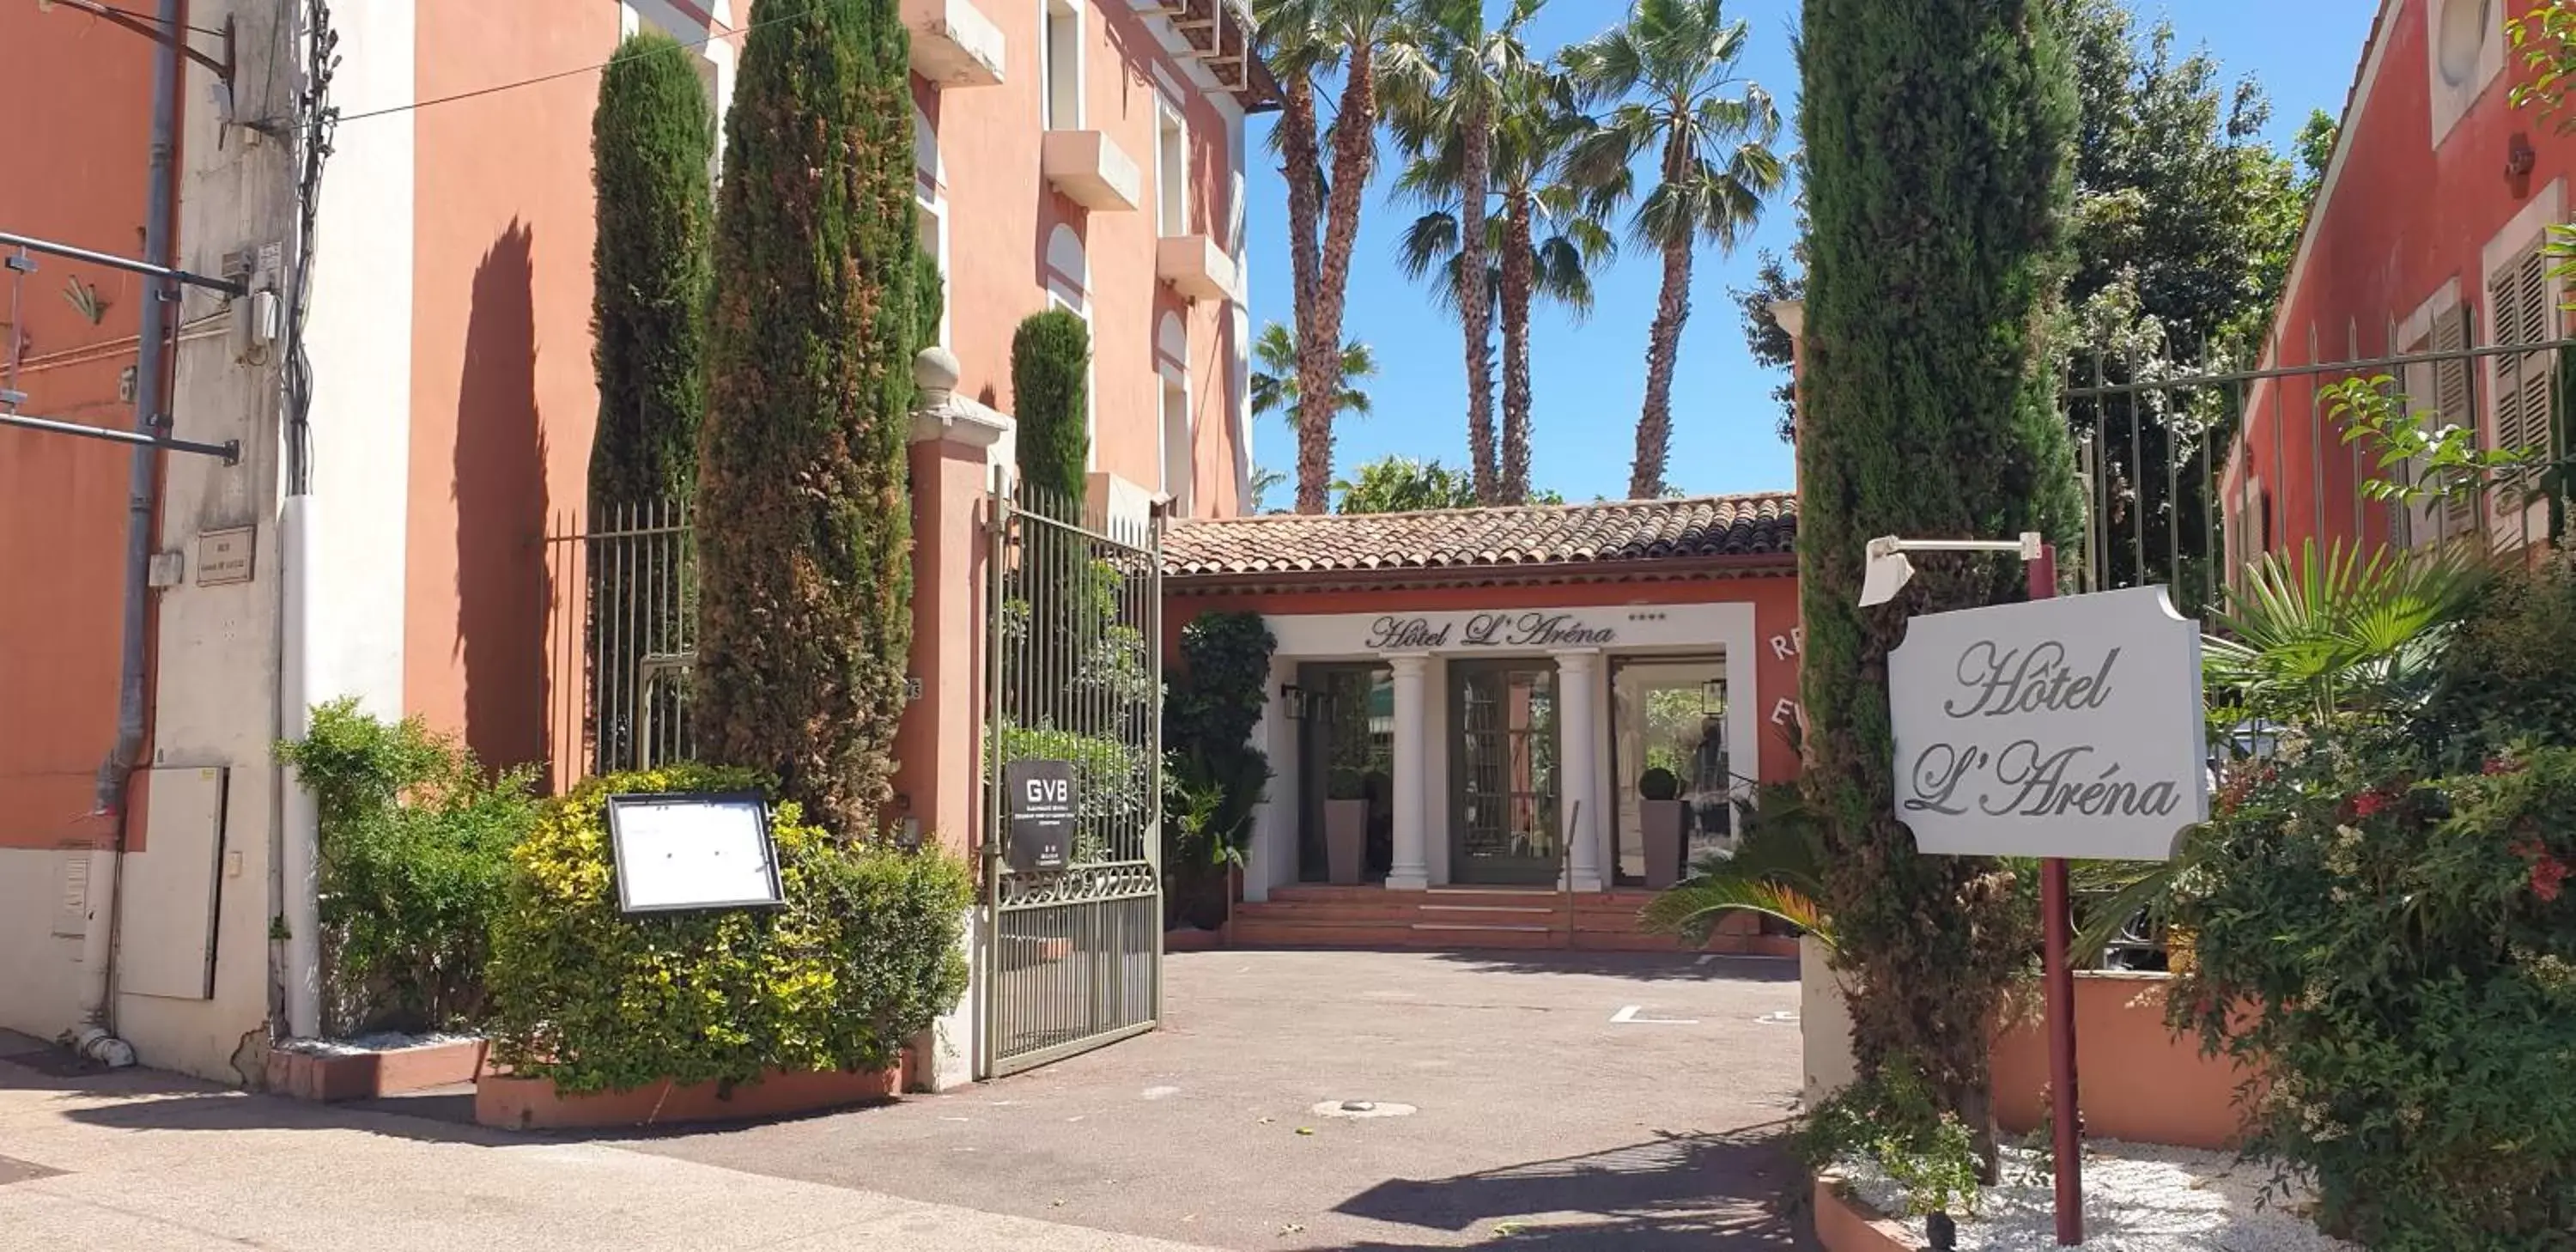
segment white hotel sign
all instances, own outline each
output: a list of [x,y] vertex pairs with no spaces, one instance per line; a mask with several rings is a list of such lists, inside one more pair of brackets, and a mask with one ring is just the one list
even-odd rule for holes
[[1895,809],[1924,852],[2104,859],[2166,860],[2180,831],[2207,818],[2199,630],[2173,610],[2162,587],[2148,587],[1915,617],[1888,663],[1896,768]]

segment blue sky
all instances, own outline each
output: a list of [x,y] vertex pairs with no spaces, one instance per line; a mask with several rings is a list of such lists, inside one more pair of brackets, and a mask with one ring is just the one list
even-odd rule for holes
[[[1598,282],[1597,307],[1581,324],[1543,303],[1533,320],[1533,482],[1575,500],[1624,496],[1643,381],[1644,350],[1660,272],[1652,257],[1631,249]],[[1381,372],[1370,385],[1375,414],[1337,424],[1336,471],[1393,451],[1464,467],[1464,386],[1457,327],[1396,265],[1396,239],[1419,209],[1389,202],[1384,172],[1372,189],[1356,248],[1344,333],[1374,346]],[[1777,438],[1770,390],[1779,379],[1751,361],[1728,289],[1749,284],[1762,246],[1785,252],[1795,228],[1785,199],[1771,206],[1751,239],[1730,257],[1706,249],[1699,257],[1675,394],[1670,482],[1691,494],[1787,488],[1792,480],[1791,450]],[[2229,78],[2251,74],[2273,102],[2271,136],[2281,148],[2313,107],[2339,115],[2375,4],[2352,0],[2134,0],[2142,22],[2171,18],[2181,46],[2207,45]],[[1285,187],[1266,143],[1269,119],[1251,122],[1248,221],[1254,323],[1293,322],[1285,238]],[[1753,30],[1741,71],[1794,110],[1797,78],[1790,45],[1799,0],[1748,0],[1727,6]],[[1625,10],[1616,0],[1551,0],[1528,31],[1533,50],[1546,53],[1596,32]],[[1294,435],[1273,415],[1258,421],[1255,463],[1293,473]],[[1269,507],[1285,507],[1292,485],[1271,492]],[[1382,167],[1394,160],[1391,145],[1381,149]],[[1794,116],[1782,146],[1794,146]]]

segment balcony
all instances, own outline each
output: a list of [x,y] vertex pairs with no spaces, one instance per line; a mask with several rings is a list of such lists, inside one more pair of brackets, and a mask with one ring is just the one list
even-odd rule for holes
[[1232,294],[1235,282],[1235,267],[1230,257],[1207,235],[1162,236],[1157,242],[1156,273],[1159,279],[1170,284],[1178,293],[1193,300],[1226,298]]
[[1004,80],[1005,40],[1001,31],[969,0],[902,0],[901,13],[910,34],[910,68],[938,88],[998,85]]
[[1042,142],[1042,171],[1047,180],[1062,194],[1093,211],[1134,211],[1141,200],[1141,177],[1137,163],[1102,132],[1082,130],[1052,130],[1045,133]]

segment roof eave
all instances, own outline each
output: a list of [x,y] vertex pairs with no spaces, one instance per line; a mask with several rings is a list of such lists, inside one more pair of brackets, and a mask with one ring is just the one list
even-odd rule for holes
[[1191,594],[1288,590],[1417,588],[1456,585],[1496,586],[1577,583],[1623,583],[1673,581],[1703,577],[1741,577],[1765,574],[1794,575],[1798,561],[1793,550],[1769,553],[1736,553],[1700,557],[1608,562],[1546,562],[1271,571],[1167,572],[1162,580],[1169,591]]

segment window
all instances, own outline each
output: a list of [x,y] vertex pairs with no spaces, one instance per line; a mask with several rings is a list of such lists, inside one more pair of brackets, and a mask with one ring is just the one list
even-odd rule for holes
[[[2550,350],[2492,356],[2492,417],[2486,432],[2497,449],[2534,449],[2532,460],[2546,461],[2551,445],[2552,376],[2558,355]],[[2548,258],[2535,246],[2489,276],[2490,314],[2496,346],[2544,345],[2558,338]],[[2499,546],[2517,546],[2527,539],[2525,527],[2527,481],[2518,478],[2500,483],[2487,495]]]
[[[2431,329],[2402,349],[2406,355],[2457,354],[2407,366],[2402,393],[2429,431],[2455,422],[2476,430],[2470,359],[2466,354],[2470,339],[2469,309],[2452,303],[2431,314]],[[2401,547],[2421,547],[2436,544],[2453,536],[2474,533],[2478,524],[2474,500],[2431,497],[2403,506],[2392,506],[2392,533]],[[2430,490],[2440,485],[2423,481],[2424,468],[2420,458],[2393,469],[2403,482]]]
[[1043,66],[1044,120],[1046,129],[1070,130],[1082,128],[1081,12],[1073,0],[1043,0]]
[[1158,233],[1165,238],[1188,235],[1188,139],[1186,127],[1180,116],[1166,103],[1157,102],[1157,197]]
[[1163,457],[1161,490],[1171,501],[1172,515],[1187,518],[1191,513],[1195,472],[1194,453],[1187,388],[1185,382],[1166,376],[1162,384],[1161,420]]
[[2426,44],[2430,141],[2437,148],[2453,133],[2460,119],[2480,100],[2486,87],[2501,73],[2506,61],[2505,17],[2508,6],[2493,0],[2430,0]]

